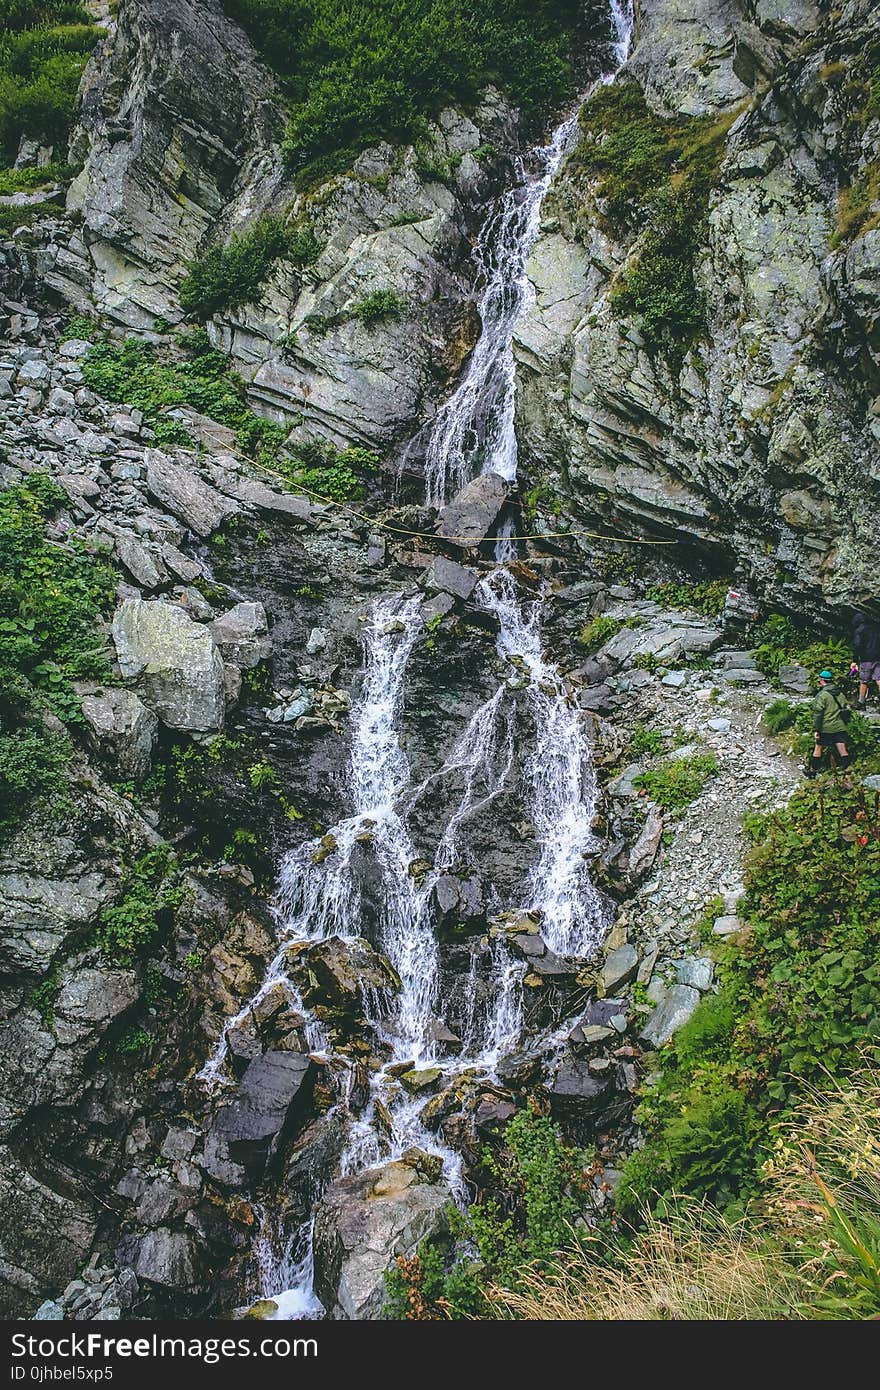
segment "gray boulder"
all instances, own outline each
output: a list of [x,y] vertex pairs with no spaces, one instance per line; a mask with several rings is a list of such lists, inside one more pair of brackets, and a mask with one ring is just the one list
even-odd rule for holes
[[157,450],[147,450],[144,455],[147,466],[146,482],[149,493],[192,530],[202,537],[208,537],[220,526],[224,519],[240,510],[238,503],[209,486],[193,470],[173,461]]
[[113,622],[113,636],[122,677],[134,685],[145,703],[154,710],[168,727],[189,732],[218,732],[223,725],[225,706],[223,663],[210,630],[190,619],[182,609],[163,600],[128,599],[118,609]]
[[232,662],[241,668],[252,669],[271,655],[272,648],[264,605],[258,602],[240,602],[221,616],[210,625],[210,630],[225,660]]
[[471,597],[479,576],[475,572],[456,563],[443,556],[437,556],[428,573],[427,580],[429,587],[465,600]]
[[602,985],[606,995],[612,994],[617,987],[626,983],[634,977],[638,969],[639,957],[635,948],[628,943],[609,952],[602,969]]
[[438,535],[452,543],[467,548],[478,545],[488,534],[496,522],[507,499],[509,490],[508,485],[500,475],[490,472],[478,476],[466,485],[456,497],[440,511],[437,526]]
[[663,1046],[690,1018],[700,1001],[700,994],[697,989],[685,984],[675,984],[665,992],[640,1034],[641,1041],[656,1049]]
[[636,882],[648,872],[654,863],[661,842],[665,819],[659,809],[652,807],[648,813],[641,831],[630,851],[628,873],[631,881]]
[[242,1167],[253,1182],[259,1181],[268,1163],[291,1136],[307,1114],[316,1068],[308,1054],[285,1052],[266,1052],[249,1064],[232,1100],[217,1113],[211,1132],[218,1149],[225,1149],[231,1162]]
[[117,1246],[115,1254],[118,1262],[131,1268],[138,1278],[167,1288],[184,1290],[190,1292],[199,1287],[200,1250],[194,1238],[187,1234],[160,1227],[143,1235],[125,1237]]
[[6,1317],[28,1316],[38,1299],[56,1291],[69,1281],[86,1260],[97,1229],[97,1219],[92,1208],[79,1198],[63,1194],[37,1178],[8,1150],[0,1150],[0,1269],[4,1286],[0,1295],[0,1314]]
[[411,1256],[425,1237],[444,1233],[448,1226],[446,1211],[452,1198],[448,1186],[439,1179],[438,1161],[417,1150],[409,1150],[402,1159],[332,1182],[317,1210],[314,1229],[315,1290],[331,1317],[340,1320],[368,1320],[380,1318],[385,1298],[385,1274],[397,1256]]
[[147,708],[133,691],[121,689],[109,689],[100,694],[85,697],[82,702],[83,715],[97,741],[111,756],[120,770],[126,776],[140,781],[149,772],[153,751],[158,733],[158,719],[155,713]]

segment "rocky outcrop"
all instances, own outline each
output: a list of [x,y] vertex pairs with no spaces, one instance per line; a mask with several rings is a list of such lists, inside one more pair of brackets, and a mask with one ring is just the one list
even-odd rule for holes
[[148,707],[154,710],[169,728],[191,732],[217,732],[223,725],[225,706],[223,662],[210,631],[190,619],[183,610],[164,601],[146,602],[138,598],[124,601],[113,619],[113,636],[121,674],[124,680],[132,682]]
[[812,2],[790,8],[757,4],[750,19],[739,4],[705,0],[685,11],[671,0],[641,0],[631,58],[619,80],[639,83],[652,110],[683,119],[722,113],[730,124],[725,154],[695,251],[695,278],[705,304],[705,332],[677,370],[647,348],[638,316],[622,316],[611,294],[640,251],[643,241],[615,242],[592,185],[574,163],[564,170],[545,208],[544,231],[534,246],[528,271],[536,286],[536,302],[517,326],[518,423],[533,472],[558,489],[573,514],[679,538],[731,567],[738,563],[767,601],[814,612],[820,600],[844,608],[874,594],[872,555],[876,552],[880,450],[875,412],[878,381],[872,327],[877,291],[875,230],[835,232],[846,186],[868,177],[876,156],[879,125],[848,108],[835,79],[835,63],[858,65],[860,51],[876,31],[876,14],[854,2],[826,18]]
[[219,1110],[206,1143],[214,1168],[219,1157],[224,1177],[229,1163],[240,1166],[252,1181],[258,1182],[270,1160],[291,1136],[297,1123],[301,1123],[306,1111],[315,1077],[315,1066],[308,1055],[285,1051],[267,1053],[254,1059],[247,1068],[231,1101]]
[[98,694],[88,695],[82,701],[83,717],[93,732],[98,743],[110,752],[120,772],[126,777],[141,781],[149,771],[158,730],[158,719],[155,713],[147,708],[131,690],[109,689]]
[[439,1182],[439,1160],[412,1149],[399,1160],[331,1183],[315,1215],[315,1290],[333,1319],[362,1320],[379,1317],[385,1300],[384,1274],[397,1256],[411,1256],[425,1237],[442,1234],[446,1228],[446,1209],[452,1196],[445,1183]]
[[55,244],[45,255],[41,270],[47,284],[77,303],[93,303],[100,312],[131,328],[150,330],[157,315],[177,322],[181,316],[176,293],[185,262],[195,254],[204,236],[261,174],[277,169],[276,139],[283,125],[274,80],[242,32],[213,0],[122,0],[116,21],[90,62],[85,79],[80,126],[73,139],[73,157],[84,166],[68,195],[68,208],[81,219],[79,232],[64,245]]

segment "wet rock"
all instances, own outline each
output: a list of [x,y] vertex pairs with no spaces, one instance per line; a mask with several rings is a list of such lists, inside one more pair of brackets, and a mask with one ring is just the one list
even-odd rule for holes
[[427,574],[427,583],[430,588],[442,591],[462,600],[469,599],[477,583],[478,575],[473,571],[450,560],[443,556],[437,556]]
[[364,989],[387,993],[399,990],[400,980],[388,961],[363,940],[344,941],[337,936],[293,947],[288,954],[291,969],[301,986],[306,1003],[319,1005],[337,1015],[350,1017],[362,1011]]
[[271,655],[272,645],[268,633],[268,627],[265,609],[262,603],[240,602],[211,623],[211,632],[224,660],[234,662],[239,668],[252,669]]
[[664,820],[662,813],[658,808],[652,807],[648,812],[643,826],[635,842],[630,850],[628,872],[631,881],[636,882],[649,872],[655,861],[662,839]]
[[125,1237],[117,1245],[115,1254],[118,1263],[129,1265],[139,1279],[167,1288],[190,1292],[197,1291],[201,1286],[200,1268],[201,1262],[201,1249],[195,1238],[187,1234],[160,1227],[143,1235]]
[[508,485],[500,475],[489,472],[480,475],[467,484],[455,498],[440,511],[437,527],[439,535],[453,544],[468,548],[479,544],[489,533],[497,521],[508,495]]
[[208,538],[226,518],[237,513],[239,509],[237,503],[219,493],[202,480],[193,470],[173,461],[156,449],[148,449],[145,453],[147,489],[152,495],[187,526],[201,537]]
[[317,1069],[308,1055],[284,1051],[266,1053],[249,1064],[231,1101],[218,1110],[210,1133],[232,1162],[244,1168],[252,1182],[258,1182],[264,1171],[306,1116]]
[[477,1132],[486,1135],[495,1135],[513,1118],[517,1111],[517,1107],[512,1101],[500,1099],[493,1097],[484,1097],[478,1103],[473,1116],[474,1127]]
[[82,702],[82,713],[94,736],[110,755],[123,776],[138,781],[143,779],[149,771],[158,732],[158,719],[155,713],[147,708],[134,692],[122,689],[109,689],[98,695],[86,696]]
[[366,1320],[379,1318],[385,1299],[384,1275],[397,1256],[411,1256],[424,1238],[445,1233],[448,1224],[446,1212],[452,1195],[445,1183],[437,1180],[436,1166],[423,1163],[427,1156],[410,1149],[401,1160],[332,1182],[318,1207],[314,1223],[315,1291],[333,1319]]
[[203,626],[194,622],[177,606],[161,600],[128,599],[119,607],[113,621],[113,638],[123,679],[132,683],[147,706],[155,711],[169,728],[190,732],[217,732],[222,728],[225,712],[223,663],[211,633]]
[[413,1094],[421,1093],[430,1089],[442,1078],[444,1072],[439,1068],[425,1068],[423,1069],[410,1069],[402,1073],[399,1078],[402,1085]]
[[446,617],[455,608],[455,601],[449,593],[440,592],[422,604],[419,611],[423,622],[427,624],[438,618]]
[[632,945],[626,944],[610,952],[606,958],[602,968],[601,978],[603,991],[606,995],[612,994],[617,987],[630,981],[635,975],[638,968],[639,958],[638,953]]
[[662,1000],[657,1005],[639,1036],[641,1041],[654,1048],[662,1047],[690,1018],[700,1001],[700,995],[698,990],[686,984],[676,984],[664,992]]
[[482,921],[485,916],[485,904],[480,881],[476,878],[463,879],[451,874],[443,874],[438,877],[433,890],[434,902],[438,913],[444,921],[471,923]]

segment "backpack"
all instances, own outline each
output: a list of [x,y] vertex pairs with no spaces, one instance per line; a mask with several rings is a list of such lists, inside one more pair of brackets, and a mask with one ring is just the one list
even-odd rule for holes
[[831,699],[836,706],[842,722],[846,727],[850,724],[852,717],[852,710],[846,705],[835,695],[831,695]]

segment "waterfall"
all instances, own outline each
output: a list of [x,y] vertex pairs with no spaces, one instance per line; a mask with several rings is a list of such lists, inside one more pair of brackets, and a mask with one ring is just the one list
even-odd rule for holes
[[479,583],[476,594],[481,604],[496,615],[499,623],[498,650],[503,657],[518,657],[529,672],[526,693],[536,729],[535,747],[526,764],[525,775],[539,858],[524,889],[528,908],[541,912],[541,933],[549,947],[560,955],[590,956],[600,942],[608,923],[607,910],[590,879],[584,856],[599,846],[592,831],[597,792],[588,732],[559,672],[542,654],[539,624],[539,600],[526,610],[519,604],[511,574],[498,569]]
[[517,162],[517,181],[491,209],[481,229],[476,248],[477,283],[484,286],[479,304],[482,332],[456,390],[440,408],[433,423],[425,454],[425,471],[428,506],[440,506],[477,472],[493,471],[512,483],[516,476],[517,452],[514,430],[515,376],[513,329],[533,293],[526,271],[527,258],[538,233],[542,201],[577,129],[577,109],[556,127],[548,144],[535,148]]
[[[362,935],[365,909],[361,867],[368,855],[379,874],[370,889],[378,942],[401,978],[401,987],[389,1017],[367,1002],[373,1028],[390,1052],[390,1059],[371,1076],[369,1098],[361,1115],[352,1121],[340,1166],[344,1175],[400,1155],[414,1144],[441,1156],[446,1180],[458,1200],[466,1198],[461,1157],[423,1128],[423,1097],[407,1095],[399,1080],[400,1064],[493,1076],[499,1061],[517,1048],[522,1030],[524,962],[514,959],[503,938],[492,941],[490,999],[479,1002],[476,950],[472,953],[465,1005],[463,1056],[441,1057],[432,1036],[440,992],[440,957],[431,922],[430,897],[438,876],[456,866],[461,828],[502,793],[510,777],[515,755],[511,683],[506,680],[473,715],[439,769],[413,790],[399,729],[407,666],[423,628],[420,595],[377,600],[363,628],[364,685],[351,713],[352,740],[347,779],[352,813],[323,835],[290,851],[281,866],[277,912],[279,948],[256,995],[222,1030],[221,1039],[199,1076],[209,1085],[224,1080],[229,1035],[270,988],[281,982],[305,1020],[307,1046],[328,1053],[329,1039],[305,1006],[287,972],[287,950],[293,942]],[[591,830],[596,792],[588,732],[557,668],[542,655],[539,601],[521,604],[509,565],[518,555],[511,524],[496,538],[496,568],[476,586],[476,600],[498,620],[497,650],[503,658],[518,657],[527,680],[518,683],[535,729],[535,745],[525,763],[524,779],[538,854],[516,906],[537,910],[548,947],[561,954],[589,956],[599,943],[607,923],[602,902],[590,881],[586,857],[597,846]],[[494,471],[513,483],[516,477],[514,329],[534,293],[525,268],[540,227],[541,203],[577,131],[576,112],[559,123],[550,140],[521,159],[516,186],[501,196],[485,220],[476,253],[483,331],[455,392],[437,413],[425,450],[428,505],[439,506],[479,471]],[[315,1316],[321,1309],[312,1291],[310,1223],[285,1240],[266,1217],[255,1246],[262,1290],[279,1302],[279,1317]],[[438,779],[456,782],[459,797],[440,836],[432,870],[423,876],[413,872],[417,854],[406,823],[409,813]],[[626,56],[632,24],[632,9],[611,0],[618,65]]]

